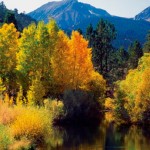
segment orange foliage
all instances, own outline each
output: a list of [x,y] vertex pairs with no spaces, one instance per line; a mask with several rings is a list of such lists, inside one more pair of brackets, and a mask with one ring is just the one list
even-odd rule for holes
[[[55,48],[54,54],[52,58],[52,62],[53,74],[55,84],[60,88],[58,90],[61,94],[64,90],[71,89],[91,89],[92,91],[92,86],[96,86],[97,85],[99,89],[105,86],[105,82],[103,78],[97,73],[95,71],[93,67],[92,60],[91,50],[88,46],[88,42],[84,39],[82,35],[80,35],[77,31],[73,31],[72,34],[71,39],[68,38],[63,31],[59,31],[58,34],[58,39]],[[90,82],[92,82],[92,84],[89,88]],[[96,81],[98,83],[95,85]]]
[[94,70],[92,62],[91,58],[92,60],[91,48],[88,48],[88,42],[84,39],[82,35],[76,31],[73,31],[72,33],[71,40],[69,42],[69,47],[71,52],[70,61],[70,67],[68,69],[71,74],[72,78],[71,83],[72,81],[72,88],[75,89],[76,89],[86,84],[90,81],[92,74],[93,70]]

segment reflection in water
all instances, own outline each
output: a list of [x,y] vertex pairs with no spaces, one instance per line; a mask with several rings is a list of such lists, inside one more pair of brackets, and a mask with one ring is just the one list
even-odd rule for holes
[[119,127],[114,124],[107,124],[106,122],[102,122],[99,127],[74,127],[58,128],[54,129],[54,131],[52,135],[47,142],[48,143],[44,149],[53,150],[150,150],[150,135],[148,131],[139,127],[135,126],[128,127],[124,126]]
[[127,135],[125,135],[125,150],[149,150],[150,148],[150,137],[146,136],[146,135],[144,136],[145,129],[142,129],[136,126],[134,126],[130,127],[130,128]]

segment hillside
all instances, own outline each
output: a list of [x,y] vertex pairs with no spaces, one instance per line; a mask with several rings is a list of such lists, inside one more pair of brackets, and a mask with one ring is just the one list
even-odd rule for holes
[[123,45],[126,49],[133,41],[138,40],[143,44],[145,42],[145,38],[147,34],[148,30],[150,30],[150,23],[149,23],[145,21],[130,19],[118,17],[110,15],[107,11],[93,7],[93,6],[79,2],[76,0],[62,0],[64,1],[50,2],[31,12],[28,15],[35,19],[40,20],[44,20],[45,23],[47,23],[49,19],[50,18],[54,18],[57,22],[60,28],[61,28],[67,32],[69,32],[75,29],[79,28],[85,33],[87,26],[91,23],[94,27],[100,19],[101,18],[103,18],[109,21],[113,24],[114,24],[117,31],[117,38],[114,43],[116,47],[119,47]]
[[[143,44],[145,42],[147,33],[150,29],[150,23],[146,21],[142,20],[136,20],[118,17],[103,17],[103,19],[107,20],[113,24],[114,24],[115,27],[117,32],[117,37],[115,41],[114,40],[114,45],[115,47],[119,47],[123,45],[126,49],[127,49],[130,44],[136,40],[140,41]],[[85,33],[86,29],[86,28],[88,24],[92,23],[95,28],[96,26],[96,25],[100,18],[93,18],[90,20],[83,20],[78,24],[75,25],[74,28],[75,29],[81,28]]]
[[13,23],[14,20],[16,23],[16,25],[19,31],[22,31],[24,27],[29,26],[27,25],[31,24],[31,22],[36,22],[36,20],[31,18],[31,17],[23,13],[21,13],[19,14],[17,10],[18,9],[12,10],[8,10],[3,2],[0,2],[0,24],[2,24],[7,20],[5,19],[9,16],[7,15],[11,15],[11,19]]

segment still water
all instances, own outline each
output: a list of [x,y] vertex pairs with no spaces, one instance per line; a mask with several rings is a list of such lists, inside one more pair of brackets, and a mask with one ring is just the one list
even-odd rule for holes
[[106,122],[102,122],[98,127],[85,127],[87,126],[81,127],[75,127],[57,128],[52,132],[54,132],[50,138],[47,145],[44,149],[53,150],[150,150],[150,130],[149,132],[145,126],[145,128],[136,126],[131,126],[129,127],[125,126],[119,127],[114,124],[107,124]]

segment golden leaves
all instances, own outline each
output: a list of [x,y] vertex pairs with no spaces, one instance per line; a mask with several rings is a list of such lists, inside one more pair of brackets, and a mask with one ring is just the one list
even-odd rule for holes
[[150,54],[146,53],[140,60],[139,63],[138,68],[133,70],[130,70],[125,80],[119,82],[119,90],[121,90],[125,95],[125,102],[124,106],[127,110],[128,112],[131,116],[131,120],[134,122],[141,120],[142,120],[143,116],[143,113],[149,110],[150,102]]

